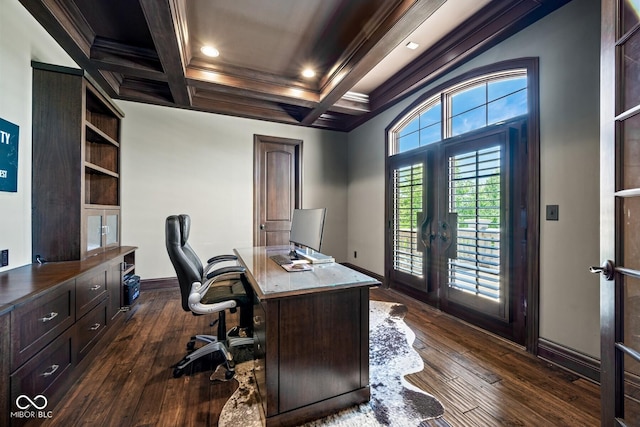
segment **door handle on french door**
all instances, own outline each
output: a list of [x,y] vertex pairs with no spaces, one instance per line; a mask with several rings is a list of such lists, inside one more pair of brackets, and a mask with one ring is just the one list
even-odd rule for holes
[[265,224],[260,224],[260,228],[261,230],[265,230]]
[[447,253],[448,257],[453,259],[457,258],[457,213],[449,213],[448,217],[449,221],[439,221],[439,228],[441,230],[437,233],[437,237],[439,237],[443,246],[442,248],[445,253]]
[[421,244],[422,244],[422,248],[418,248],[419,251],[423,248],[429,250],[431,249],[431,242],[435,237],[435,235],[429,231],[427,235],[427,228],[430,229],[431,219],[429,216],[425,216],[424,219],[419,227],[418,237]]
[[597,274],[601,273],[605,279],[609,281],[613,280],[615,271],[615,266],[614,262],[610,260],[605,260],[601,266],[591,266],[588,270],[592,273]]

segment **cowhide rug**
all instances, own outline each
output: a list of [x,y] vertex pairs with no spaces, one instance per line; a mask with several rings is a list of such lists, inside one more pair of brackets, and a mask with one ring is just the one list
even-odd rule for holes
[[[370,337],[369,341],[370,363],[370,382],[371,398],[369,402],[343,410],[333,415],[307,423],[304,427],[332,426],[336,427],[387,426],[419,426],[422,421],[443,416],[444,408],[437,399],[404,380],[405,375],[421,371],[424,366],[421,358],[412,346],[415,335],[403,320],[407,309],[404,305],[386,302],[370,301]],[[236,379],[239,383],[239,387],[223,407],[219,422],[219,427],[262,427],[258,397],[253,374],[253,362],[249,361],[236,364]]]

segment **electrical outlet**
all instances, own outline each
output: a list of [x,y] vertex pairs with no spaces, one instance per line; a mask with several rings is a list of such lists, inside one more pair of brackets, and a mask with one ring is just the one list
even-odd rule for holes
[[354,259],[357,258],[357,251],[354,251]]
[[9,263],[8,259],[9,253],[8,249],[7,249],[0,251],[0,267],[3,267],[8,266]]
[[546,220],[550,220],[557,221],[559,220],[559,206],[557,205],[547,205],[546,208]]

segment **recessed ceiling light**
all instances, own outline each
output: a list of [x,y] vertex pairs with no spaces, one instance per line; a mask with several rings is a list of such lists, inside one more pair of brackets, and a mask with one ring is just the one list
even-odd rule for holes
[[411,41],[406,44],[406,47],[412,50],[415,50],[418,46],[419,48],[419,44]]
[[211,57],[218,57],[219,55],[219,51],[213,47],[211,46],[204,46],[201,48],[201,52],[205,55]]
[[302,76],[307,78],[311,78],[315,76],[315,71],[309,68],[307,68],[302,71]]

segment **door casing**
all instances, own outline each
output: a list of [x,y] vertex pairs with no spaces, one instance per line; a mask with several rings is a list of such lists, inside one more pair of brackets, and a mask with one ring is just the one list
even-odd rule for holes
[[[302,206],[302,140],[262,135],[254,135],[254,193],[253,242],[254,246],[262,246],[274,244],[288,244],[292,213],[294,209]],[[272,203],[271,209],[279,210],[275,218],[267,218],[267,203]],[[282,167],[278,158],[287,159],[290,155],[289,164]],[[267,157],[276,159],[270,162]]]

